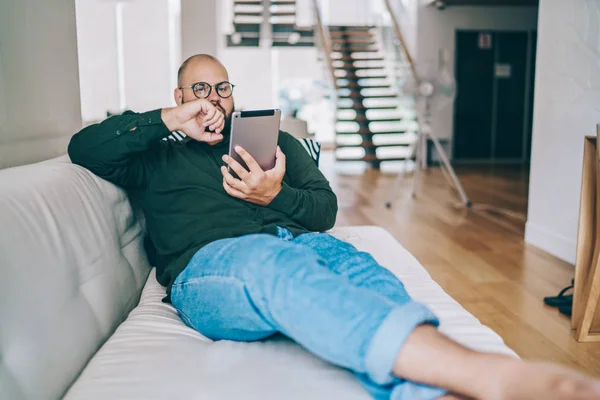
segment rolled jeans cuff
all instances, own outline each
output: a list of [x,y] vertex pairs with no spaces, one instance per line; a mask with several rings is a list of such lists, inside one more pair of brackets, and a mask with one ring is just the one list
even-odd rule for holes
[[423,304],[411,302],[404,305],[396,307],[391,311],[383,321],[375,333],[370,343],[366,354],[365,363],[366,370],[373,382],[382,385],[390,384],[395,378],[392,374],[392,369],[400,351],[409,336],[415,328],[423,324],[429,324],[435,326],[439,326],[439,319]]

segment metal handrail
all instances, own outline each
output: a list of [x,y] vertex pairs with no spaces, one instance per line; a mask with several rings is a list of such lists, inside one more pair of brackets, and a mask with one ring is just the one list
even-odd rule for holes
[[337,82],[337,78],[335,75],[335,71],[333,67],[331,55],[332,51],[330,40],[328,33],[326,35],[326,29],[324,26],[319,6],[318,0],[313,0],[313,6],[315,14],[316,26],[321,40],[320,41],[322,45],[325,54],[325,58],[332,82],[333,86],[335,90],[339,89]]
[[414,60],[411,54],[401,30],[399,23],[391,5],[390,0],[384,0],[387,10],[390,15],[396,36],[400,43],[401,48],[404,53],[410,68],[412,76],[415,82],[418,82],[418,76],[415,65]]
[[[392,27],[382,22],[374,27],[375,33],[377,38],[377,42],[381,44],[381,55],[385,62],[387,75],[391,77],[390,82],[391,85],[397,94],[398,98],[402,98],[403,88],[399,81],[404,79],[406,75],[410,74],[407,70],[407,64],[404,60],[404,54],[398,45]],[[399,67],[403,70],[398,72]]]

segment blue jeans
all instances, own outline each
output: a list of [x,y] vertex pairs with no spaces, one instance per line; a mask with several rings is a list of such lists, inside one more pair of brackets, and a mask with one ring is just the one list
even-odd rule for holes
[[369,253],[360,252],[350,244],[323,233],[307,233],[294,238],[287,229],[279,228],[277,237],[265,233],[215,241],[199,250],[182,273],[177,278],[172,288],[171,301],[186,324],[213,340],[253,341],[266,338],[276,333],[284,334],[321,358],[339,366],[352,370],[375,399],[434,399],[445,394],[444,390],[396,378],[391,373],[394,362],[406,339],[416,327],[422,324],[438,325],[438,320],[424,305],[412,301],[406,292],[402,283],[390,272],[378,264]]

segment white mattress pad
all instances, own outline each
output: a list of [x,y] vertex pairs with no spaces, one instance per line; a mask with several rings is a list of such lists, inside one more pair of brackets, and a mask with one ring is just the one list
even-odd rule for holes
[[[371,398],[350,372],[322,361],[288,339],[277,337],[261,342],[245,343],[226,341],[213,342],[185,325],[180,319],[172,306],[161,302],[166,290],[158,284],[153,269],[144,288],[140,302],[125,321],[92,359],[66,395],[65,399],[197,399],[216,400],[223,399],[266,400],[327,399],[366,400]],[[448,295],[432,279],[420,263],[385,230],[377,227],[335,228],[331,233],[335,236],[351,243],[359,249],[370,253],[401,280],[412,297],[428,306],[441,320],[440,330],[453,339],[471,348],[516,356],[495,332],[483,325]]]

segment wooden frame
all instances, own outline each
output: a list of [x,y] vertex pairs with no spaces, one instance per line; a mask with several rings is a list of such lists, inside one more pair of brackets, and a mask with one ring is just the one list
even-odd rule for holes
[[584,150],[581,193],[575,274],[573,309],[571,324],[572,328],[576,330],[576,340],[582,342],[593,342],[600,341],[600,322],[598,306],[600,298],[600,271],[599,267],[600,243],[600,143],[600,123],[597,127],[597,137],[586,137],[584,141]]

